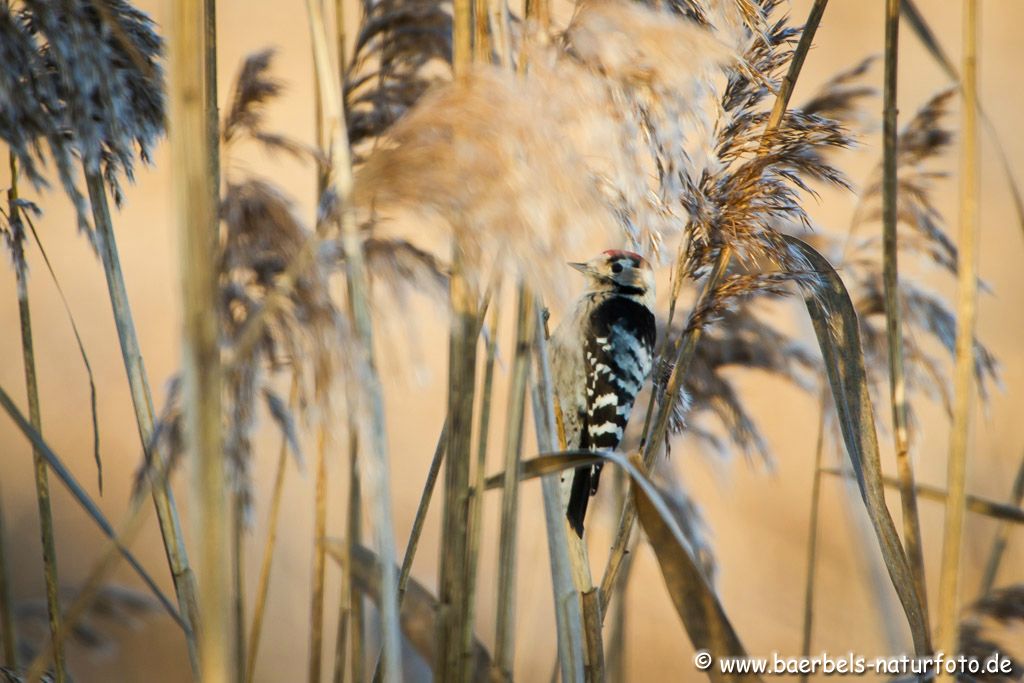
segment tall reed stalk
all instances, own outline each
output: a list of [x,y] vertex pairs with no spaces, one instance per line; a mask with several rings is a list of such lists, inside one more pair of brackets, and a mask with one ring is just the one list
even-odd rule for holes
[[[469,480],[473,425],[473,412],[476,378],[477,318],[477,291],[466,275],[467,262],[475,256],[466,254],[456,239],[452,248],[452,265],[449,281],[452,318],[449,348],[448,393],[448,422],[449,426],[442,519],[442,540],[439,589],[440,611],[437,627],[438,655],[436,676],[441,680],[463,681],[468,673],[462,654],[462,636],[468,619],[469,607],[464,589],[467,582],[467,571]],[[472,41],[471,0],[453,0],[453,67],[455,78],[466,78],[472,59]]]
[[901,484],[900,493],[905,546],[923,613],[927,620],[927,595],[918,508],[916,499],[913,466],[910,454],[906,386],[904,363],[901,299],[899,289],[897,228],[899,215],[898,182],[898,142],[897,107],[898,40],[900,16],[899,0],[887,0],[886,9],[885,32],[883,145],[883,272],[889,367],[890,395],[897,466]]
[[[161,457],[158,451],[151,448],[154,429],[154,413],[152,399],[122,270],[104,183],[100,175],[87,169],[85,175],[105,276],[142,447],[148,463]],[[187,625],[186,640],[193,671],[199,672],[195,632],[198,619],[198,611],[195,576],[190,565],[175,501],[167,480],[156,479],[151,489],[165,550],[173,580],[181,614]],[[150,470],[163,473],[167,467],[159,461]]]
[[[821,491],[823,472],[822,472],[825,438],[827,395],[823,387],[820,405],[818,431],[816,442],[814,471],[811,495],[811,507],[809,516],[807,550],[805,569],[805,584],[801,655],[805,657],[809,655],[813,636],[814,598],[816,585],[817,563],[817,545],[819,529]],[[801,680],[808,681],[808,674],[803,674]]]
[[367,404],[368,428],[360,437],[360,444],[366,444],[369,455],[366,472],[381,571],[381,614],[384,646],[383,673],[385,680],[396,682],[402,679],[397,585],[387,440],[382,389],[372,357],[373,335],[368,299],[367,276],[361,239],[351,204],[353,177],[344,106],[340,88],[340,73],[331,60],[322,8],[318,0],[307,0],[306,5],[313,45],[318,87],[323,105],[325,127],[329,134],[332,165],[330,180],[339,204],[341,242],[346,264],[346,280],[352,320],[361,347],[355,349],[355,356],[365,368],[361,403]]
[[[559,474],[542,476],[541,481],[557,631],[558,662],[562,681],[576,683],[585,680],[583,622],[579,597],[572,577],[564,510],[561,499]],[[538,450],[542,452],[554,452],[558,445],[555,401],[547,342],[542,319],[542,308],[534,301],[534,336],[535,362],[532,401]]]
[[495,648],[494,658],[495,678],[513,681],[516,583],[516,554],[518,524],[518,474],[522,448],[526,391],[528,383],[534,320],[532,296],[523,284],[517,288],[515,343],[508,393],[504,448],[504,484],[502,490],[499,544]]
[[[477,434],[476,462],[474,468],[469,509],[467,554],[466,565],[467,583],[465,587],[468,612],[462,635],[463,657],[465,661],[472,661],[474,641],[473,628],[476,611],[479,557],[483,534],[483,500],[485,493],[486,465],[494,387],[494,373],[497,354],[497,331],[500,309],[497,301],[500,297],[500,284],[494,296],[495,302],[487,309],[481,309],[479,329],[489,328],[486,338],[486,347]],[[491,323],[484,325],[485,316],[489,317]]]
[[310,621],[311,625],[308,676],[310,683],[320,683],[321,677],[323,643],[324,591],[326,564],[326,552],[323,540],[326,536],[327,514],[327,425],[322,422],[318,427],[317,440],[317,458],[314,503],[314,545]]
[[[53,646],[54,670],[55,678],[58,683],[64,683],[67,676],[63,646],[58,637],[61,627],[61,615],[56,547],[54,533],[47,465],[38,449],[33,447],[34,474],[43,554],[44,576],[49,629]],[[31,318],[28,296],[27,267],[23,256],[15,259],[22,353],[30,423],[37,432],[42,433],[41,416]],[[12,226],[20,223],[20,209],[18,203],[18,168],[15,156],[12,152],[9,158],[10,165],[11,185],[8,194],[8,212]],[[24,249],[24,232],[20,237],[15,237],[22,243],[17,248]]]
[[221,432],[221,377],[218,312],[219,308],[217,264],[217,210],[214,200],[211,156],[213,152],[208,81],[209,55],[205,46],[212,0],[197,3],[180,0],[174,4],[174,30],[170,33],[172,174],[176,196],[177,223],[181,241],[181,270],[184,310],[184,403],[189,447],[195,464],[194,481],[200,554],[199,568],[200,608],[200,660],[202,681],[226,681],[235,679],[235,665],[229,633],[231,602],[229,523],[226,478]]
[[256,663],[262,632],[270,579],[270,572],[276,544],[281,502],[283,495],[284,481],[288,457],[288,447],[287,436],[283,435],[278,457],[268,516],[268,527],[254,604],[252,620],[246,650],[246,664],[245,671],[247,683],[254,681]]
[[[963,0],[963,50],[962,83],[963,98],[962,151],[960,186],[960,211],[957,309],[954,380],[954,412],[949,444],[946,508],[939,590],[939,649],[946,652],[955,652],[958,634],[959,590],[966,497],[967,452],[974,387],[974,333],[976,317],[977,282],[978,162],[977,129],[978,0]],[[952,681],[952,676],[942,671],[939,681]]]

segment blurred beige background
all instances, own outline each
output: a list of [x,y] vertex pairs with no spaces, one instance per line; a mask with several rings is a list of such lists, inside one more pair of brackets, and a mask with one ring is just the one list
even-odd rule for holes
[[[681,440],[672,457],[706,515],[719,565],[719,587],[724,604],[751,654],[799,654],[807,530],[817,409],[814,399],[775,380],[749,374],[735,376],[778,459],[774,472],[751,466],[740,456],[724,462]],[[999,500],[1006,499],[1024,441],[1024,359],[1020,351],[1024,317],[1021,268],[1024,240],[989,138],[982,138],[981,271],[996,292],[980,301],[979,332],[1002,362],[1005,390],[995,393],[986,416],[978,413],[971,440],[970,491]],[[123,516],[132,475],[139,460],[138,441],[101,268],[83,238],[77,235],[67,202],[54,193],[38,199],[46,214],[38,225],[79,324],[96,374],[106,478],[102,507],[113,521]],[[116,224],[129,290],[156,401],[162,405],[164,384],[179,364],[179,299],[166,144],[159,146],[153,169],[141,169]],[[407,337],[395,336],[383,344],[397,540],[403,548],[443,414],[446,347],[444,326],[424,302],[416,302],[421,346],[410,364]],[[887,632],[910,642],[897,607],[880,614],[867,571],[880,566],[877,551],[852,530],[841,484],[825,480],[814,651],[855,652],[869,657],[888,653]],[[245,54],[269,46],[279,48],[274,73],[288,84],[286,95],[268,108],[269,128],[313,142],[312,64],[302,3],[265,0],[221,0],[218,4],[221,103]],[[35,249],[30,249],[31,294],[46,439],[95,495],[86,377],[58,296]],[[313,473],[298,474],[292,468],[287,478],[281,530],[257,679],[288,682],[306,677]],[[703,680],[691,665],[692,649],[677,619],[652,555],[641,545],[629,594],[628,649],[629,680]],[[1014,0],[986,0],[982,5],[981,95],[1018,175],[1024,179],[1024,139],[1018,134],[1019,112],[1024,110],[1019,27],[1024,23],[1024,5]],[[548,680],[554,659],[554,639],[539,486],[530,484],[522,497],[517,676],[523,681]],[[40,598],[43,590],[30,449],[6,418],[0,418],[0,481],[17,598]],[[187,678],[182,637],[166,617],[154,615],[137,632],[114,626],[120,648],[100,659],[74,650],[71,660],[79,681],[179,681]],[[882,0],[834,0],[829,7],[796,92],[797,103],[833,73],[882,50]],[[101,536],[52,477],[62,584],[80,584],[102,547]],[[900,56],[901,122],[947,81],[905,25]],[[0,385],[17,398],[24,396],[13,272],[0,273]],[[256,153],[236,161],[235,172],[252,171],[280,184],[311,218],[314,190],[313,171],[287,158],[269,159]],[[915,449],[919,481],[942,486],[949,426],[936,405],[919,407],[922,430]],[[258,505],[247,558],[249,597],[254,593],[277,441],[271,430],[264,430],[256,465]],[[477,631],[486,644],[493,643],[497,503],[488,502]],[[996,524],[970,514],[966,530],[964,596],[973,599]],[[960,3],[949,0],[918,0],[954,61],[959,57]],[[924,501],[922,521],[933,602],[941,544],[942,506]],[[854,197],[827,192],[811,212],[821,224],[842,230],[848,222]],[[434,508],[415,567],[416,578],[435,586],[439,511]],[[151,523],[134,547],[144,562],[171,593],[156,526]],[[596,566],[603,561],[614,519],[606,498],[591,523],[590,545]],[[879,156],[876,135],[858,152],[842,156],[841,164],[854,180],[864,179]],[[1018,532],[1011,542],[998,583],[1024,580],[1024,540]],[[339,457],[332,464],[331,529],[338,536],[344,468]],[[956,177],[941,184],[937,202],[946,216],[956,220]],[[337,573],[331,566],[326,643],[334,643]],[[169,2],[149,0],[140,3],[163,27],[169,21]],[[187,478],[178,474],[179,502],[188,520]],[[797,22],[806,16],[810,0],[798,0],[790,12]],[[126,585],[141,586],[123,566],[115,577]],[[504,396],[507,367],[498,367],[497,396]],[[891,438],[883,432],[880,437],[891,472]],[[924,275],[950,295],[953,283]],[[870,77],[880,88],[882,71],[876,66]],[[878,417],[885,422],[890,408],[881,404]],[[955,170],[956,153],[947,158],[947,168]],[[880,99],[868,103],[880,115]]]

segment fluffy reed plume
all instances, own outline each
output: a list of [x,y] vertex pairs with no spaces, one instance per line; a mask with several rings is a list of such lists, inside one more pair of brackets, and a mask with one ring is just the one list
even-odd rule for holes
[[[926,255],[938,265],[952,273],[956,273],[957,253],[956,246],[945,230],[942,218],[931,199],[934,183],[948,174],[932,167],[949,147],[954,134],[945,126],[954,90],[947,90],[934,95],[900,131],[897,158],[898,186],[898,218],[900,226],[911,229],[901,231],[898,236],[901,249]],[[881,216],[881,171],[879,166],[874,172],[863,189],[853,223],[854,231],[864,223],[878,221]]]
[[[277,393],[275,379],[283,371],[290,371],[298,390],[298,405],[305,408],[315,403],[317,419],[330,419],[332,379],[345,359],[337,350],[346,347],[348,328],[335,307],[328,289],[329,271],[314,249],[315,235],[301,223],[290,200],[270,182],[250,177],[236,179],[230,168],[230,154],[238,145],[252,142],[312,158],[305,147],[263,129],[263,108],[282,88],[270,75],[273,51],[262,51],[249,57],[241,69],[221,131],[226,182],[220,210],[221,221],[219,265],[221,340],[224,356],[225,453],[232,466],[233,480],[247,512],[251,504],[251,440],[261,403],[267,415],[277,424],[301,468],[302,459],[295,416]],[[167,453],[173,468],[182,445],[177,383],[172,383],[154,441]]]
[[785,18],[772,22],[772,13],[779,2],[767,0],[758,7],[764,31],[752,33],[744,58],[747,69],[733,69],[721,101],[722,118],[716,128],[714,164],[686,184],[684,200],[689,213],[687,236],[678,277],[695,278],[703,274],[714,259],[721,244],[729,244],[743,262],[769,264],[782,271],[807,271],[806,265],[789,253],[779,238],[778,227],[788,224],[811,225],[800,201],[800,193],[811,193],[811,182],[821,182],[845,188],[849,186],[844,175],[830,164],[825,154],[830,150],[848,147],[853,143],[846,129],[839,122],[818,112],[789,109],[775,129],[764,130],[769,117],[766,99],[778,85],[783,70],[788,64],[799,29],[788,27]]
[[1024,631],[1024,584],[1016,584],[992,591],[967,609],[959,628],[959,652],[984,663],[997,653],[1003,658],[1010,658],[1011,670],[1004,674],[966,674],[959,677],[962,681],[979,681],[997,683],[1019,681],[1024,674],[1024,648],[1021,636]]
[[449,7],[436,0],[383,0],[375,3],[364,2],[363,19],[356,37],[354,54],[346,70],[344,94],[350,145],[357,147],[363,142],[381,135],[413,106],[431,86],[448,79],[451,75],[452,45],[452,21]]
[[[44,97],[38,102],[49,114],[49,121],[89,172],[101,172],[117,204],[121,204],[120,180],[122,176],[132,180],[135,155],[147,162],[151,147],[164,130],[164,103],[163,70],[160,65],[163,43],[148,15],[122,0],[110,0],[100,3],[78,0],[59,2],[25,0],[21,17],[26,31],[40,48],[41,72],[48,81],[44,86],[30,81],[34,90]],[[85,223],[85,204],[72,182],[66,149],[51,146],[66,190],[79,209],[81,223]],[[31,162],[27,155],[19,155],[22,162]]]
[[0,138],[9,146],[25,176],[38,186],[46,184],[41,168],[45,161],[46,151],[55,162],[61,182],[66,192],[75,202],[80,214],[85,215],[84,199],[74,184],[74,163],[71,146],[63,133],[59,115],[62,105],[56,85],[40,55],[34,36],[27,26],[24,14],[13,9],[9,2],[5,1],[0,4],[0,58],[5,67],[0,71]]
[[[476,66],[467,77],[434,90],[391,128],[383,147],[371,154],[357,174],[355,196],[358,205],[384,210],[396,206],[439,217],[461,248],[477,261],[480,254],[494,255],[494,263],[476,263],[476,279],[491,265],[504,264],[548,293],[559,294],[563,263],[583,239],[608,244],[630,242],[649,248],[663,241],[662,231],[677,230],[668,207],[671,192],[659,188],[656,150],[661,150],[668,169],[681,167],[681,131],[699,114],[686,100],[706,72],[731,54],[703,28],[654,10],[620,3],[596,3],[582,8],[561,39],[554,43],[543,33],[530,33],[523,48],[531,66],[524,78],[486,66]],[[596,36],[609,30],[611,40],[605,45]],[[643,133],[650,146],[636,144]]]
[[[67,635],[68,639],[76,645],[95,655],[108,656],[116,652],[118,647],[118,636],[112,628],[125,628],[136,630],[142,627],[146,618],[161,610],[159,604],[149,596],[129,588],[116,585],[105,585],[97,591],[87,612],[74,623]],[[38,653],[35,643],[40,642],[49,637],[47,633],[47,608],[44,600],[26,600],[15,605],[15,614],[19,627],[19,652],[23,661],[32,661]],[[75,590],[61,590],[61,604],[70,605],[76,596]]]
[[[944,218],[933,203],[935,184],[947,176],[938,163],[951,145],[953,134],[947,127],[952,91],[946,90],[931,97],[900,131],[897,157],[899,231],[897,235],[902,259],[909,259],[923,265],[935,264],[951,275],[957,274],[957,247],[946,233]],[[952,357],[955,350],[956,321],[952,306],[937,294],[916,284],[904,275],[900,287],[903,323],[914,333],[904,335],[907,389],[918,391],[950,408],[949,380],[945,364],[930,353],[922,341],[931,338]],[[887,382],[887,339],[884,326],[885,315],[879,238],[873,235],[849,240],[850,250],[845,256],[849,273],[847,282],[859,314],[867,369],[873,386],[880,387]],[[881,219],[881,190],[880,169],[876,169],[866,184],[853,218],[851,230],[854,234],[865,225]],[[999,363],[980,341],[974,340],[974,362],[980,395],[987,400],[990,384],[999,384]],[[836,239],[833,247],[836,254],[847,241]]]

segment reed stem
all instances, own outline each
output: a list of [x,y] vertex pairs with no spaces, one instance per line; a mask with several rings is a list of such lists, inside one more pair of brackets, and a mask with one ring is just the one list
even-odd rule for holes
[[475,618],[478,581],[477,573],[483,533],[483,502],[485,491],[486,465],[493,394],[494,371],[497,353],[497,331],[500,308],[496,303],[488,311],[481,309],[479,329],[483,329],[484,315],[490,316],[489,332],[486,336],[486,348],[479,420],[477,430],[477,454],[469,507],[469,535],[467,553],[467,584],[465,589],[468,608],[462,636],[463,657],[467,667],[472,665],[474,640],[473,629]]
[[235,680],[233,649],[228,635],[231,617],[230,545],[228,541],[228,519],[227,486],[221,434],[221,378],[219,332],[219,293],[216,264],[218,219],[214,192],[213,161],[210,102],[209,53],[206,46],[213,0],[195,3],[180,0],[174,4],[174,29],[170,33],[172,174],[176,196],[177,221],[181,242],[181,265],[184,311],[184,407],[189,445],[195,465],[194,483],[197,506],[196,520],[200,547],[199,581],[200,597],[200,661],[202,681]]
[[906,384],[905,379],[901,300],[899,290],[898,251],[898,148],[897,101],[898,41],[900,14],[899,0],[886,0],[883,135],[883,272],[891,402],[897,469],[901,483],[900,493],[905,547],[925,621],[927,624],[927,595],[918,507],[915,492],[913,465],[910,454]]
[[[818,433],[816,443],[811,500],[811,508],[809,518],[807,548],[801,654],[805,657],[809,656],[812,641],[817,562],[817,546],[820,516],[823,457],[824,453],[827,397],[827,389],[823,388],[820,402]],[[808,674],[802,674],[801,681],[808,681]]]
[[449,426],[443,509],[443,523],[440,577],[440,617],[438,621],[438,679],[460,681],[465,678],[462,655],[461,638],[468,609],[464,588],[466,584],[466,554],[468,535],[469,476],[476,366],[477,327],[476,296],[463,271],[466,256],[455,246],[449,287],[453,313],[449,353],[448,414]]
[[[117,333],[127,376],[140,439],[149,469],[164,472],[166,467],[159,452],[151,448],[154,423],[154,410],[144,363],[139,345],[120,261],[106,194],[102,178],[99,173],[86,170],[85,176]],[[199,663],[195,632],[199,619],[195,576],[189,562],[173,492],[165,477],[152,482],[151,490],[166,555],[174,584],[180,612],[187,627],[185,635],[192,670],[198,677]]]
[[[38,449],[33,446],[33,457],[35,484],[38,507],[43,558],[45,587],[49,629],[53,648],[54,672],[57,683],[64,683],[67,676],[63,645],[58,638],[61,628],[61,614],[57,558],[47,465]],[[22,355],[30,422],[32,427],[42,435],[41,416],[28,290],[27,271],[24,257],[15,259],[18,303],[22,348]],[[10,163],[11,185],[8,191],[8,204],[9,220],[13,226],[21,223],[18,202],[18,168],[15,156],[11,153],[9,159]],[[15,249],[24,250],[24,231],[13,231],[18,242]]]
[[[559,475],[548,475],[541,478],[557,631],[558,661],[563,683],[577,683],[584,680],[585,671],[584,658],[583,624],[579,598],[573,580],[566,533],[565,510],[561,503]],[[547,342],[542,319],[542,307],[534,301],[534,343],[536,358],[532,401],[538,450],[547,453],[554,452],[558,445],[554,396]]]
[[384,676],[387,681],[396,683],[402,679],[401,652],[394,539],[387,440],[382,389],[373,360],[373,330],[368,301],[367,278],[361,238],[350,201],[353,182],[351,156],[343,101],[340,88],[340,73],[331,59],[326,28],[319,0],[307,0],[306,5],[314,51],[318,87],[324,107],[325,126],[330,138],[331,180],[339,205],[341,242],[346,261],[346,281],[353,323],[360,344],[354,351],[365,367],[361,399],[367,403],[369,427],[360,438],[360,443],[366,443],[369,455],[365,471],[373,512],[373,519],[381,570],[381,613],[384,649]]
[[504,447],[504,484],[502,490],[499,545],[495,649],[494,658],[495,676],[508,681],[514,680],[514,656],[516,576],[516,552],[518,533],[518,499],[519,489],[518,474],[522,448],[525,408],[525,399],[530,367],[531,343],[534,337],[534,316],[532,308],[532,296],[521,283],[517,289],[515,345],[509,386]]
[[[953,653],[957,644],[960,576],[960,569],[966,501],[967,452],[974,385],[974,332],[976,316],[977,278],[978,149],[977,144],[977,0],[964,0],[962,85],[963,91],[962,158],[961,165],[957,316],[954,379],[954,409],[948,460],[946,510],[939,589],[939,650]],[[952,681],[949,674],[941,671],[938,681]]]
[[[268,517],[268,527],[253,610],[252,623],[246,650],[246,665],[245,670],[247,683],[254,681],[255,669],[260,642],[269,588],[271,566],[276,546],[277,534],[288,454],[287,437],[283,435],[279,452]],[[292,393],[294,406],[295,389],[294,384]]]
[[240,491],[233,492],[231,525],[232,541],[232,591],[234,626],[235,675],[237,683],[245,683],[247,663],[245,628],[246,623],[245,614],[245,501]]
[[326,566],[326,551],[323,541],[326,537],[327,507],[327,443],[326,425],[322,424],[318,427],[317,442],[317,465],[314,506],[314,552],[313,561],[310,621],[310,643],[308,677],[310,683],[320,683],[322,666],[323,638],[324,589]]

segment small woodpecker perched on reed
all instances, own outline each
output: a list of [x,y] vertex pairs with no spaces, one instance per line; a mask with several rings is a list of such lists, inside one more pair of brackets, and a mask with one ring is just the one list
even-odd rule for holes
[[[628,251],[608,250],[587,262],[569,264],[587,277],[587,289],[555,331],[551,339],[554,381],[568,449],[615,450],[622,439],[634,402],[651,370],[656,333],[656,325],[653,310],[655,295],[654,272],[640,255]],[[566,514],[572,528],[582,537],[584,519],[589,499],[597,490],[601,468],[599,464],[577,468],[574,473]]]

